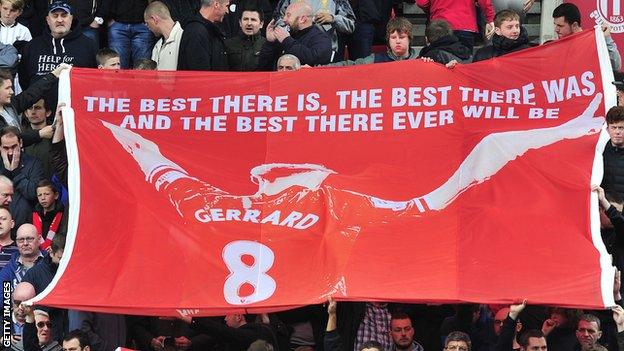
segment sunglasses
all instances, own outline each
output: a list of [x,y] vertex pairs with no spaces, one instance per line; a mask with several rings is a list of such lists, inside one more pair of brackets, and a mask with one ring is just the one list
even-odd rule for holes
[[48,321],[49,322],[45,322],[41,321],[43,322],[39,322],[35,325],[39,328],[44,328],[42,327],[47,326],[49,328],[53,327],[52,326],[52,323]]

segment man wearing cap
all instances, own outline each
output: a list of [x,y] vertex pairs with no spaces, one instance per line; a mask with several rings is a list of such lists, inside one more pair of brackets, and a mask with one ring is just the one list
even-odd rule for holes
[[75,30],[78,26],[78,21],[74,21],[71,6],[67,2],[57,0],[50,4],[46,20],[50,33],[45,33],[26,44],[22,57],[19,70],[20,84],[25,89],[33,82],[55,69],[59,64],[64,63],[79,67],[86,67],[93,68],[97,67],[95,58],[97,50],[94,41],[83,35],[80,30]]

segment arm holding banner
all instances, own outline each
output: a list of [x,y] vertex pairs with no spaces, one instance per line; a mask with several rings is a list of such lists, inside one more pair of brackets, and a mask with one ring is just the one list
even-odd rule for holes
[[509,351],[513,350],[513,343],[516,332],[516,326],[518,319],[519,314],[523,311],[526,306],[526,300],[523,300],[522,304],[512,305],[510,307],[510,311],[508,317],[504,320],[500,335],[495,346],[495,351]]
[[604,35],[611,64],[613,70],[619,71],[621,68],[621,56],[618,50],[615,42],[611,36],[610,26],[606,25],[602,25],[602,30]]

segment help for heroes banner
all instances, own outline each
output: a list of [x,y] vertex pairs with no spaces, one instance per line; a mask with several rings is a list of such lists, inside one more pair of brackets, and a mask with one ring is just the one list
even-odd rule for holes
[[590,184],[599,182],[597,146],[606,106],[613,103],[606,48],[599,35],[589,30],[568,40],[451,70],[436,64],[417,61],[342,68],[322,68],[280,73],[116,72],[75,69],[60,83],[66,90],[65,126],[71,166],[71,216],[68,246],[54,283],[38,298],[46,305],[115,313],[220,315],[234,311],[265,311],[321,302],[331,295],[338,299],[452,302],[463,301],[506,303],[525,297],[531,302],[583,307],[611,305],[612,271],[598,230],[592,231]]

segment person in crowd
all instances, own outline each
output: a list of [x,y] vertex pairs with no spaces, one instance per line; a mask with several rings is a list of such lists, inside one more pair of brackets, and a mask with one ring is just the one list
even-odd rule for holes
[[16,20],[22,13],[24,8],[25,2],[24,0],[2,0],[0,3],[0,43],[11,45],[16,41],[30,41],[32,38],[30,31],[27,27],[16,21]]
[[264,24],[261,12],[257,9],[248,9],[243,11],[239,22],[241,31],[233,37],[226,40],[225,43],[229,67],[230,71],[253,71],[257,70],[260,51],[266,40],[260,32]]
[[224,41],[224,36],[217,24],[222,21],[224,16],[228,12],[229,0],[202,0],[199,12],[193,17],[188,20],[184,27],[184,31],[182,35],[179,49],[178,64],[178,70],[184,70],[227,71],[228,67],[227,58]]
[[217,347],[211,337],[205,334],[199,333],[191,329],[189,325],[175,318],[159,317],[146,317],[134,317],[134,321],[128,324],[132,335],[138,349],[143,351],[162,350],[166,344],[168,346],[173,346],[175,350],[203,350],[216,349]]
[[579,318],[582,315],[580,310],[554,307],[549,309],[550,318],[546,319],[543,324],[541,331],[546,337],[550,350],[559,350],[563,351],[572,349],[577,344],[576,333],[575,333]]
[[23,143],[21,134],[18,128],[13,126],[6,126],[0,130],[0,153],[3,162],[0,166],[0,172],[8,178],[12,180],[14,188],[14,193],[9,207],[16,225],[16,229],[24,223],[30,223],[36,196],[37,183],[44,178],[43,168],[40,160],[27,154],[22,154]]
[[45,178],[49,178],[52,176],[51,169],[51,164],[49,155],[51,139],[53,132],[52,126],[48,125],[48,120],[52,113],[48,106],[46,106],[44,99],[40,99],[23,113],[22,126],[22,134],[26,133],[30,130],[37,132],[43,130],[41,140],[30,145],[25,148],[24,152],[29,155],[37,158],[42,162],[43,170]]
[[328,64],[331,60],[332,53],[331,40],[324,31],[315,26],[313,20],[313,11],[307,0],[302,0],[289,5],[284,15],[283,22],[290,27],[290,33],[286,28],[277,25],[275,20],[272,20],[267,27],[266,43],[264,44],[260,53],[259,64],[259,69],[268,70],[274,70],[277,58],[285,53],[291,54],[297,57],[300,61],[302,65],[308,65],[312,66],[317,65]]
[[[39,263],[27,271],[21,282],[30,284],[34,287],[36,294],[40,294],[50,283],[55,275],[64,252],[65,244],[65,234],[60,234],[55,236],[52,242],[50,253],[43,258]],[[47,309],[53,324],[52,329],[54,340],[60,341],[68,330],[68,323],[67,310],[54,308]]]
[[119,346],[125,345],[126,341],[126,319],[124,315],[72,310],[68,310],[69,330],[80,330],[86,334],[90,342],[90,346],[93,351],[110,351],[114,350]]
[[423,346],[418,343],[414,338],[414,331],[411,319],[406,313],[394,313],[391,318],[390,327],[390,334],[394,344],[392,350],[417,351],[424,351]]
[[100,69],[117,70],[121,68],[120,55],[114,50],[110,48],[101,48],[96,55],[97,68]]
[[[49,28],[49,32],[35,38],[25,45],[20,63],[19,72],[21,88],[26,89],[35,81],[44,77],[49,73],[55,70],[61,63],[70,64],[77,67],[95,68],[97,64],[95,59],[97,50],[94,41],[83,35],[77,27],[78,23],[74,19],[70,5],[66,1],[56,0],[50,4],[46,20]],[[32,105],[33,101],[28,106]]]
[[[552,15],[554,23],[555,31],[559,39],[565,38],[571,35],[582,31],[580,11],[576,5],[570,2],[566,2],[556,7],[553,11]],[[611,31],[609,25],[602,25],[603,34],[604,34],[611,63],[613,70],[621,70],[621,57],[616,44],[611,36]]]
[[[447,21],[453,29],[456,37],[472,52],[478,30],[476,9],[474,0],[416,0],[417,5],[429,14],[429,20],[443,19]],[[494,30],[494,26],[493,22],[494,16],[494,11],[490,0],[478,0],[478,5],[487,21],[486,30],[486,36],[490,37]]]
[[22,301],[26,301],[34,297],[36,294],[31,284],[25,283],[20,283],[15,287],[11,296],[12,298],[12,332],[11,349],[14,350],[19,351],[23,350],[23,341],[22,343],[23,328],[26,321],[26,312],[23,307]]
[[492,44],[482,47],[475,53],[473,61],[475,62],[504,55],[513,52],[521,50],[529,47],[529,39],[526,29],[520,25],[520,16],[515,12],[511,10],[502,10],[496,14],[494,20],[495,32],[492,38]]
[[469,335],[463,332],[459,331],[453,331],[446,336],[444,343],[444,349],[447,351],[471,351],[472,347],[471,339],[470,339]]
[[0,207],[8,208],[11,202],[12,202],[12,198],[14,193],[13,184],[11,180],[4,175],[0,175]]
[[225,351],[246,351],[249,346],[255,341],[259,339],[268,341],[274,345],[278,345],[277,337],[274,330],[267,324],[255,322],[256,315],[234,314],[225,315],[225,325],[219,320],[215,318],[192,318],[189,316],[181,316],[180,319],[191,326],[192,329],[197,332],[207,334],[222,344]]
[[412,25],[410,21],[405,18],[397,17],[388,22],[386,33],[387,44],[388,48],[386,52],[382,53],[374,53],[366,57],[354,60],[355,61],[348,60],[330,64],[327,66],[344,66],[364,64],[380,63],[405,60],[414,59],[418,59],[417,50],[409,45],[412,41]]
[[[495,351],[510,351],[514,350],[513,345],[516,332],[516,323],[520,314],[526,307],[526,299],[520,304],[515,304],[510,306],[508,315],[504,320],[499,337],[496,344]],[[524,332],[522,336],[518,341],[521,351],[547,351],[548,349],[546,338],[541,330],[531,329]]]
[[280,57],[277,62],[277,71],[296,71],[300,69],[301,68],[301,64],[299,60],[296,56],[289,54],[285,54],[281,56]]
[[8,209],[4,207],[0,207],[0,268],[4,268],[8,264],[11,259],[13,255],[18,253],[18,249],[14,241],[11,237],[11,233],[14,226],[14,222],[12,218],[11,214]]
[[52,338],[52,323],[49,315],[46,311],[39,309],[34,309],[31,307],[24,308],[26,312],[26,321],[24,325],[23,338],[24,351],[60,351],[63,349],[59,343]]
[[468,63],[471,61],[472,53],[453,33],[453,31],[448,22],[444,20],[432,20],[427,26],[425,30],[425,38],[427,45],[420,50],[419,57],[429,58],[438,63],[445,65],[452,61],[460,63]]
[[604,351],[608,350],[597,342],[602,337],[601,322],[599,318],[592,314],[583,314],[579,320],[576,331],[576,337],[580,346],[574,348],[583,351]]
[[26,223],[18,228],[15,241],[17,244],[18,253],[13,255],[11,259],[0,272],[0,277],[4,283],[4,281],[10,281],[13,289],[22,281],[27,271],[43,258],[43,254],[39,249],[39,242],[40,236],[37,232],[37,230],[32,224]]
[[[344,56],[344,51],[339,46],[339,42],[344,42],[344,37],[353,33],[355,29],[355,23],[356,19],[352,8],[348,0],[309,0],[308,2],[312,9],[314,23],[325,31],[331,39],[333,55],[333,62],[342,60]],[[284,17],[289,6],[296,1],[290,0],[280,0],[276,8],[274,16],[277,20],[280,25],[280,20]]]
[[39,244],[40,249],[46,250],[51,246],[53,238],[58,233],[65,222],[63,220],[63,214],[64,208],[62,204],[59,200],[59,192],[55,185],[47,179],[39,181],[37,188],[37,196],[38,202],[33,213],[33,224],[37,232],[40,237]]
[[372,53],[372,48],[375,36],[376,26],[382,22],[384,16],[381,14],[384,0],[349,0],[356,19],[354,32],[345,38],[348,49],[350,60],[354,60],[368,56]]
[[144,20],[150,30],[155,36],[159,38],[152,50],[152,60],[156,62],[158,70],[176,70],[178,66],[178,61],[179,49],[183,31],[180,22],[173,20],[169,11],[166,5],[159,1],[153,1],[147,7],[144,14]]
[[157,70],[157,64],[154,60],[148,59],[141,59],[137,61],[136,61],[133,67],[133,70]]
[[240,21],[244,11],[251,9],[256,10],[261,14],[260,18],[264,20],[263,25],[260,30],[261,36],[265,35],[266,26],[269,22],[273,15],[275,6],[271,5],[270,0],[230,0],[229,12],[224,16],[223,20],[219,25],[227,39],[229,39],[239,35],[241,30],[240,25]]
[[624,72],[618,71],[614,71],[614,79],[613,83],[616,89],[617,99],[617,105],[620,106],[624,106]]
[[80,330],[73,330],[63,337],[62,343],[62,347],[64,351],[91,351],[91,343],[86,333]]
[[148,2],[147,0],[103,0],[101,5],[102,9],[102,16],[108,19],[108,39],[109,47],[120,54],[121,69],[129,69],[137,60],[151,57],[151,50],[153,39],[152,34],[145,24],[143,15]]
[[611,192],[618,195],[620,198],[624,198],[624,107],[620,106],[615,106],[608,111],[605,118],[606,119],[607,129],[610,139],[606,144],[603,153],[604,174],[601,186],[605,192]]

